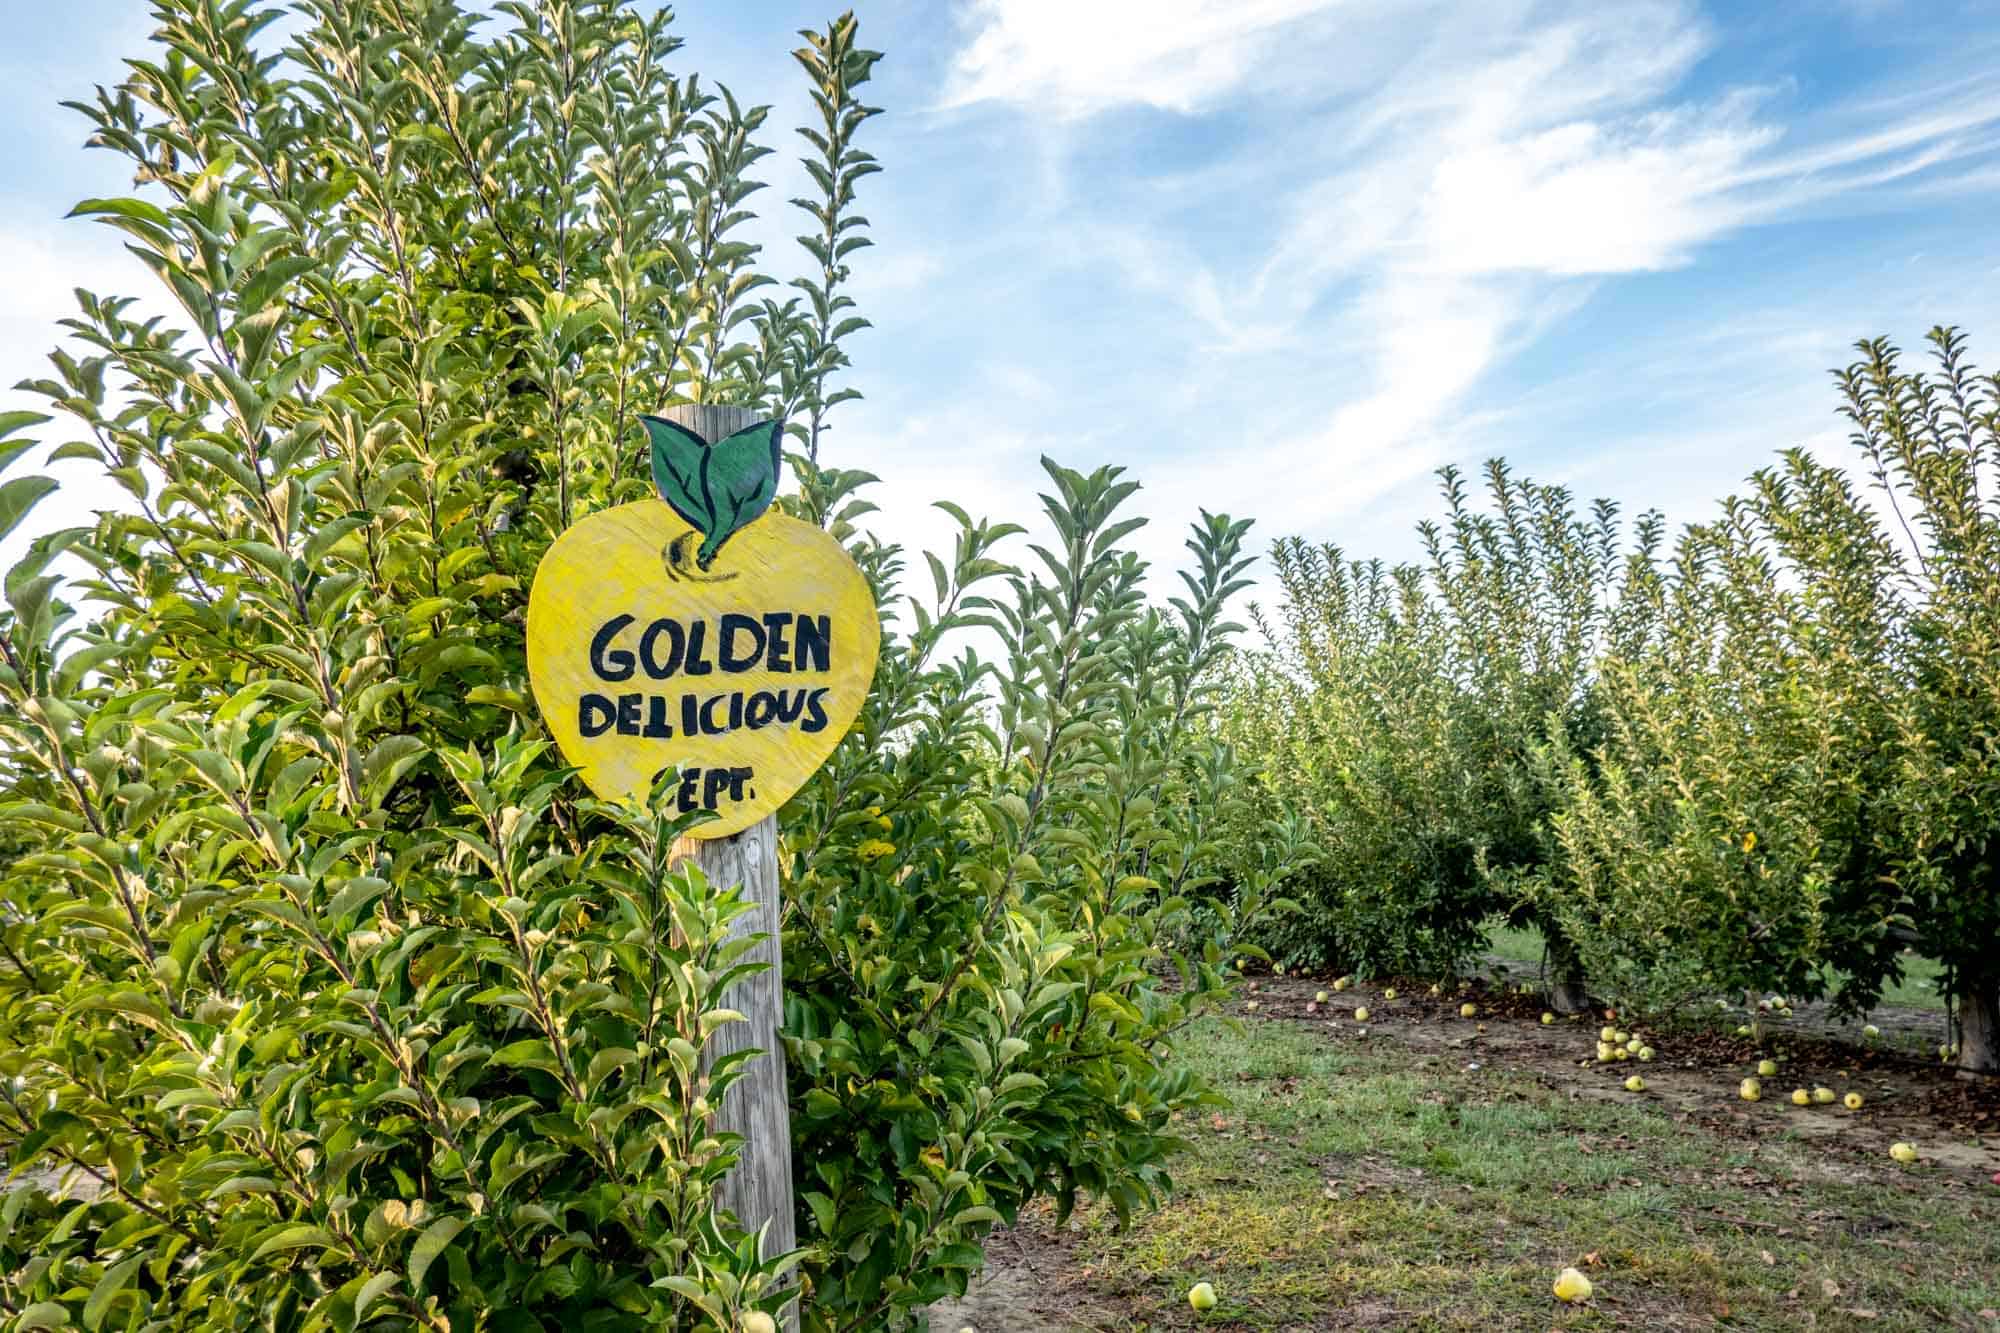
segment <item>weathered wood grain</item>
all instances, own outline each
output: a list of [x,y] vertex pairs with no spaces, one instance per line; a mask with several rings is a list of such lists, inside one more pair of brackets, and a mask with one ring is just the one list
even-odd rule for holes
[[[732,937],[763,935],[745,961],[768,963],[768,969],[740,982],[722,997],[722,1006],[745,1014],[747,1022],[727,1024],[712,1034],[703,1052],[704,1070],[723,1055],[749,1048],[760,1049],[724,1099],[715,1127],[743,1135],[742,1157],[719,1189],[718,1203],[751,1229],[767,1225],[761,1252],[767,1258],[793,1249],[796,1241],[788,1096],[783,1049],[778,1033],[783,1021],[783,975],[780,936],[780,879],[775,815],[767,815],[741,832],[725,837],[681,840],[675,856],[690,856],[714,885],[740,886],[753,908],[733,922]],[[661,414],[715,441],[752,423],[754,416],[747,408],[683,404]],[[796,1333],[798,1320],[795,1307],[788,1307],[780,1328]],[[869,649],[862,694],[873,671],[874,651]],[[875,629],[871,600],[868,628]],[[834,735],[846,732],[844,720]]]
[[[744,1013],[747,1022],[725,1024],[713,1033],[703,1051],[703,1070],[726,1054],[753,1047],[763,1052],[748,1063],[741,1078],[727,1091],[715,1128],[744,1135],[741,1159],[719,1190],[718,1203],[752,1229],[769,1223],[761,1251],[766,1258],[792,1250],[796,1241],[789,1114],[783,1049],[778,1033],[782,1020],[782,953],[779,936],[779,870],[775,816],[766,818],[742,833],[718,839],[682,839],[675,847],[675,859],[690,855],[711,882],[719,886],[741,885],[755,906],[733,923],[732,937],[763,933],[767,937],[752,948],[745,961],[769,963],[769,970],[742,980],[722,997],[722,1006]],[[780,1326],[796,1331],[796,1313]]]

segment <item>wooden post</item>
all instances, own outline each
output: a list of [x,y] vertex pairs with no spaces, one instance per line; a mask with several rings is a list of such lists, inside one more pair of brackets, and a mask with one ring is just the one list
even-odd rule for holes
[[[711,883],[721,888],[740,887],[752,908],[734,921],[730,936],[765,935],[744,961],[769,963],[769,968],[738,983],[721,997],[721,1005],[745,1014],[747,1022],[726,1024],[712,1034],[703,1050],[704,1071],[719,1057],[747,1048],[760,1049],[725,1096],[715,1122],[716,1129],[742,1135],[741,1158],[718,1190],[717,1203],[752,1231],[769,1223],[761,1252],[765,1259],[795,1249],[794,1199],[785,1064],[779,1035],[783,1014],[777,821],[773,815],[732,836],[710,839],[681,838],[674,847],[674,860],[691,857]],[[750,409],[730,406],[684,405],[668,408],[662,415],[715,441],[753,424],[757,414]],[[795,1306],[789,1308],[780,1327],[796,1331],[798,1320]]]

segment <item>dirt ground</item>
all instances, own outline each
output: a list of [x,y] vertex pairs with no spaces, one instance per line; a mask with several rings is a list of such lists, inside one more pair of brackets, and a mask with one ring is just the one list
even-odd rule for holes
[[[1281,1025],[1337,1047],[1358,1042],[1377,1055],[1392,1048],[1412,1072],[1499,1072],[1530,1080],[1558,1099],[1638,1104],[1721,1140],[1753,1145],[1787,1133],[1809,1144],[1803,1178],[1760,1182],[1755,1168],[1736,1167],[1731,1185],[1794,1194],[1805,1209],[1814,1179],[1849,1188],[1880,1180],[1893,1141],[1921,1142],[1926,1179],[1952,1179],[1956,1189],[1985,1193],[2000,1165],[2000,1080],[1967,1080],[1936,1060],[1945,1025],[1936,1010],[1883,1008],[1870,1016],[1883,1035],[1857,1044],[1860,1024],[1842,1025],[1807,1005],[1765,1028],[1761,1041],[1734,1035],[1742,1014],[1718,1015],[1715,1024],[1643,1032],[1662,1052],[1651,1061],[1600,1066],[1593,1055],[1602,1013],[1541,1023],[1542,1000],[1484,979],[1433,997],[1426,981],[1380,981],[1314,1002],[1328,979],[1264,976],[1247,984],[1240,1018]],[[1157,1292],[1121,1301],[1120,1279],[1092,1269],[1045,1212],[991,1238],[988,1268],[965,1299],[933,1308],[930,1327],[947,1333],[1040,1333],[1194,1326],[1186,1310],[1162,1313]],[[1328,1187],[1353,1192],[1413,1187],[1412,1169],[1381,1161],[1349,1161],[1338,1165]],[[1372,1311],[1364,1301],[1342,1309],[1338,1328],[1412,1327],[1390,1304]],[[1864,1106],[1791,1109],[1791,1091],[1822,1086],[1862,1094]],[[1766,1057],[1780,1062],[1780,1074],[1763,1079],[1763,1100],[1754,1106],[1728,1095],[1736,1080]],[[1887,1218],[1840,1218],[1807,1209],[1796,1236],[1817,1236],[1821,1226],[1887,1230]],[[1855,1309],[1847,1322],[1805,1320],[1802,1327],[1872,1327],[1875,1311]],[[1738,1324],[1707,1318],[1684,1323],[1678,1317],[1652,1327],[1766,1327],[1760,1322]],[[1699,1219],[1753,1228],[1773,1225],[1726,1213]],[[1646,1087],[1640,1094],[1625,1091],[1624,1077],[1642,1072]],[[1478,1005],[1474,1020],[1462,1018],[1459,1006]],[[1365,1024],[1353,1016],[1358,1003],[1370,1009]],[[2000,1313],[1990,1323],[1971,1325],[2000,1331]],[[1642,1326],[1615,1318],[1611,1327]]]

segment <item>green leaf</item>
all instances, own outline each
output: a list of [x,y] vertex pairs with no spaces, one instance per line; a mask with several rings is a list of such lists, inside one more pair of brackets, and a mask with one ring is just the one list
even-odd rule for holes
[[355,1297],[354,1308],[354,1318],[357,1326],[364,1317],[367,1311],[377,1299],[390,1290],[400,1281],[400,1276],[392,1272],[375,1274],[364,1283]]
[[254,1263],[270,1254],[309,1247],[328,1248],[335,1245],[334,1238],[322,1228],[310,1225],[295,1225],[285,1227],[270,1236],[253,1252],[251,1258]]
[[450,1216],[440,1218],[429,1226],[416,1241],[412,1248],[408,1264],[409,1280],[412,1292],[420,1292],[428,1268],[465,1227],[465,1219]]
[[650,439],[654,482],[662,498],[704,537],[696,562],[706,570],[729,537],[762,514],[776,496],[782,457],[783,422],[766,421],[737,432],[712,445],[688,427],[658,417],[641,416]]
[[132,1255],[106,1271],[94,1286],[82,1312],[82,1321],[85,1328],[94,1330],[99,1327],[119,1293],[129,1286],[141,1264],[147,1256],[143,1252]]
[[28,1333],[32,1330],[44,1330],[65,1328],[70,1325],[67,1308],[54,1302],[41,1302],[25,1307],[14,1326],[18,1333]]
[[9,535],[39,502],[59,486],[53,478],[36,475],[17,478],[0,485],[0,540]]
[[[9,436],[22,429],[47,422],[52,418],[44,414],[27,411],[0,412],[0,441],[6,441]],[[0,444],[0,471],[3,471],[21,456],[36,446],[38,441],[30,437]],[[90,457],[96,457],[96,449],[86,446]],[[64,449],[58,449],[55,455],[60,456]]]
[[553,1074],[560,1072],[560,1066],[552,1046],[547,1040],[531,1038],[513,1042],[496,1050],[492,1057],[493,1063],[504,1066],[534,1068]]

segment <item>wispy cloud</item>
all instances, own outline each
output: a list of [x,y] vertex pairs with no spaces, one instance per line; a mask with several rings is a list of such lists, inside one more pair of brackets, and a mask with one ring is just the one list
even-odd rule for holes
[[[1367,0],[1073,4],[1028,0],[974,0],[943,100],[950,106],[999,105],[1088,146],[1086,117],[1129,107],[1173,114],[1195,127],[1224,114],[1249,126],[1204,172],[1063,191],[1067,250],[1084,247],[1140,301],[1173,303],[1198,331],[1182,382],[1217,392],[1215,406],[1245,424],[1241,459],[1218,459],[1201,493],[1286,527],[1319,528],[1330,514],[1359,510],[1472,445],[1471,412],[1493,369],[1579,306],[1602,280],[1682,268],[1742,230],[1896,192],[1991,188],[1992,156],[2000,146],[2000,79],[1977,74],[1945,96],[1909,87],[1801,116],[1792,86],[1720,85],[1699,75],[1723,35],[1693,4],[1664,0],[1616,5],[1508,0],[1478,6],[1398,4],[1394,24]],[[1134,200],[1164,201],[1242,198],[1236,218],[1217,207],[1192,218],[1134,208]],[[1263,487],[1274,430],[1285,442],[1287,485]],[[1272,403],[1305,394],[1323,404],[1311,419]]]
[[989,99],[1009,101],[1074,117],[1129,103],[1188,113],[1235,89],[1267,53],[1280,28],[1330,7],[1326,0],[1030,0],[973,0],[965,20],[972,35],[954,62],[946,105],[964,105]]

